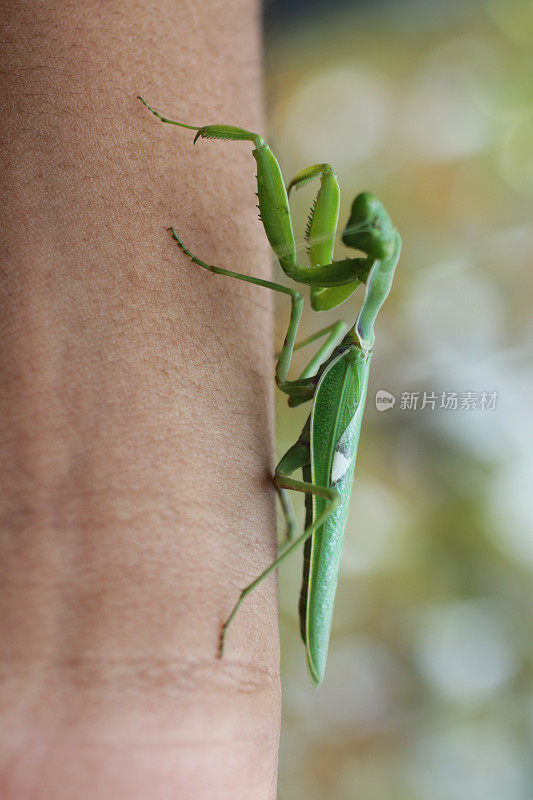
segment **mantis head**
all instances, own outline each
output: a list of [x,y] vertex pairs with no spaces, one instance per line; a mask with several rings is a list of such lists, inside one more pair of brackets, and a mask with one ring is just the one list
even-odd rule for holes
[[381,259],[386,258],[392,254],[394,247],[394,240],[395,228],[389,215],[382,203],[371,192],[363,192],[356,196],[353,202],[350,216],[342,237],[343,243],[348,246],[362,251],[373,259]]

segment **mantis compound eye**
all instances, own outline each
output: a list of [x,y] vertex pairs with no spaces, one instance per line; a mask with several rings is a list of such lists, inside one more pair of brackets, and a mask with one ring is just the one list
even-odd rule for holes
[[394,246],[394,236],[395,228],[387,211],[379,199],[369,192],[362,192],[353,201],[350,217],[347,223],[342,239],[345,245],[362,251],[372,258],[381,259],[389,257],[392,253]]

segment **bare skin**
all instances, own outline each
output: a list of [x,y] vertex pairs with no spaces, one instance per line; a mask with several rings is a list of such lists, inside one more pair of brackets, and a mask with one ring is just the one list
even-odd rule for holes
[[0,285],[0,503],[0,682],[0,794],[4,800],[135,800],[270,799],[275,797],[280,695],[275,579],[268,579],[248,600],[228,637],[224,660],[216,659],[220,627],[240,592],[275,556],[272,425],[271,297],[268,291],[208,274],[186,261],[165,229],[172,223],[193,251],[219,265],[269,278],[268,250],[254,208],[254,163],[246,144],[214,142],[192,144],[192,134],[156,123],[135,97],[140,93],[176,117],[199,122],[228,122],[263,131],[257,6],[249,0],[157,2],[8,2],[1,8],[5,56],[0,71],[3,228]]

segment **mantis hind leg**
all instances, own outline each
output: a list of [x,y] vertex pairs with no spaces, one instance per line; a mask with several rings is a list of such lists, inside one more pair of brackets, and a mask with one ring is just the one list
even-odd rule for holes
[[223,655],[226,635],[230,625],[246,597],[288,557],[300,546],[304,544],[311,536],[327,519],[338,506],[340,502],[339,494],[333,489],[316,485],[312,483],[293,479],[276,470],[274,478],[275,485],[280,489],[296,491],[325,498],[327,502],[323,511],[307,526],[302,535],[291,541],[283,548],[275,561],[257,578],[242,591],[234,608],[222,628],[219,649],[219,657]]
[[[275,475],[283,475],[287,477],[297,470],[306,468],[310,463],[310,419],[308,419],[301,433],[297,442],[290,448],[282,458],[276,468]],[[286,522],[286,540],[281,547],[294,539],[296,528],[296,522],[292,505],[289,497],[288,490],[280,486],[274,478],[275,487],[279,497],[281,506]]]

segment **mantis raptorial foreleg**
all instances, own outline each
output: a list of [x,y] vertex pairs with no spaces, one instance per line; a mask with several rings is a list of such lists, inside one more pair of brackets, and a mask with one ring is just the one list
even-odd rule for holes
[[[309,167],[297,176],[290,186],[299,185],[321,174],[321,186],[309,218],[307,235],[313,255],[311,265],[297,264],[296,248],[287,194],[278,162],[266,142],[257,134],[242,128],[226,125],[193,126],[164,117],[139,98],[155,116],[163,122],[198,131],[194,139],[203,138],[249,141],[254,145],[253,155],[257,163],[257,182],[260,217],[268,239],[285,274],[297,282],[311,286],[316,297],[321,297],[325,289],[334,288],[320,308],[331,308],[344,300],[361,281],[365,280],[375,259],[387,256],[389,252],[383,233],[391,223],[386,213],[372,203],[374,197],[360,194],[352,207],[352,214],[349,222],[350,244],[366,253],[367,258],[348,258],[337,261],[331,259],[338,217],[338,185],[332,168],[326,164]],[[282,369],[286,364],[284,359],[279,365]],[[285,380],[278,375],[279,383]]]
[[[305,233],[309,258],[312,266],[328,264],[332,261],[338,222],[340,203],[340,192],[335,173],[331,165],[324,163],[311,166],[299,172],[287,186],[287,195],[294,188],[299,188],[316,177],[320,177],[320,186],[309,215]],[[329,287],[311,286],[311,305],[313,310],[320,311],[330,310],[346,300],[356,289],[364,278],[363,276],[341,286]],[[367,259],[368,271],[372,265],[372,261]]]
[[220,639],[219,656],[223,656],[226,632],[245,598],[288,557],[310,537],[325,522],[338,506],[340,502],[339,494],[333,489],[326,487],[318,486],[308,482],[295,480],[276,470],[274,477],[274,483],[280,489],[296,491],[323,498],[328,501],[324,509],[299,537],[289,542],[281,551],[276,560],[242,591],[232,612],[223,626]]

